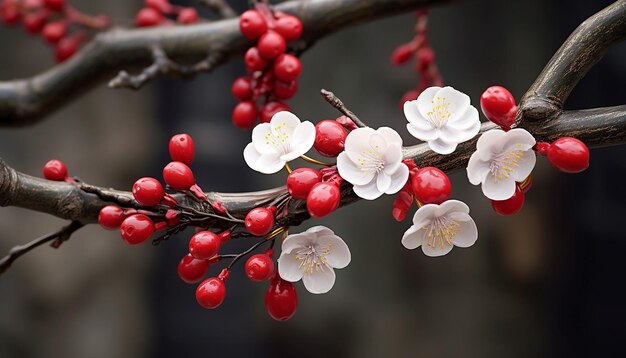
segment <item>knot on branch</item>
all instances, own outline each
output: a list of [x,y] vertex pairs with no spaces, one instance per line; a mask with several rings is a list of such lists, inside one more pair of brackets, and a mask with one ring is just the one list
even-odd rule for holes
[[0,159],[0,193],[3,193],[0,196],[0,206],[7,206],[13,204],[12,200],[15,196],[15,192],[17,187],[18,180],[18,176],[16,171],[10,167],[5,164],[4,160]]
[[533,95],[523,99],[516,120],[516,125],[519,125],[522,120],[535,121],[545,121],[557,117],[562,111],[561,104],[554,100],[551,100],[547,98],[535,95]]
[[69,220],[77,220],[81,219],[85,211],[83,198],[80,194],[80,190],[69,190],[56,204],[56,211],[58,214],[58,216]]

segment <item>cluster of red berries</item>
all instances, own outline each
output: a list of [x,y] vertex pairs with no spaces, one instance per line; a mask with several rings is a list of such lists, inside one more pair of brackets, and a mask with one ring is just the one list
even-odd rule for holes
[[[551,165],[565,173],[579,173],[588,168],[590,155],[588,147],[578,139],[570,137],[562,137],[550,144],[545,142],[538,142],[535,147],[538,153],[546,156]],[[498,125],[505,131],[510,130],[514,123],[517,112],[517,106],[514,97],[506,88],[499,86],[492,86],[483,92],[480,99],[480,103],[483,114],[492,122]],[[522,209],[525,199],[525,194],[532,185],[532,177],[530,176],[523,181],[517,184],[514,195],[509,199],[500,201],[492,200],[492,207],[495,212],[502,215],[513,215]]]
[[86,30],[102,30],[109,26],[109,19],[103,15],[92,17],[78,11],[67,4],[65,0],[4,0],[0,5],[0,17],[5,24],[12,25],[22,22],[26,31],[33,34],[40,34],[49,43],[55,46],[55,57],[58,62],[62,62],[74,55],[83,43],[86,37]]
[[[244,129],[252,128],[259,118],[262,123],[269,122],[274,114],[281,111],[287,111],[291,108],[282,101],[294,96],[298,89],[297,80],[302,70],[301,62],[295,55],[287,53],[287,42],[299,39],[302,33],[302,23],[297,17],[279,12],[273,11],[265,2],[258,2],[255,9],[244,12],[240,17],[239,24],[242,34],[248,39],[257,41],[256,45],[248,49],[244,58],[247,70],[247,75],[236,79],[232,86],[232,95],[240,101],[233,110],[232,119],[235,126]],[[263,102],[259,109],[257,106],[259,101]]]
[[442,171],[435,167],[428,167],[418,168],[413,160],[407,159],[402,162],[409,168],[409,179],[405,185],[398,194],[397,198],[394,200],[392,214],[396,220],[400,222],[404,220],[408,211],[411,207],[414,201],[419,205],[426,204],[440,204],[446,201],[450,198],[452,189],[450,181],[447,175]]
[[136,16],[135,21],[137,27],[148,27],[169,24],[173,24],[173,21],[168,18],[168,15],[176,19],[175,21],[180,24],[193,24],[199,22],[200,18],[196,9],[192,7],[183,7],[171,4],[168,0],[145,0],[143,8],[139,10]]
[[415,63],[414,70],[419,76],[419,80],[418,87],[405,93],[401,100],[401,106],[407,101],[415,100],[426,88],[433,86],[443,86],[443,80],[438,70],[435,60],[435,53],[429,43],[427,34],[428,16],[427,10],[420,10],[415,13],[416,18],[415,33],[415,37],[409,42],[399,46],[392,52],[391,59],[392,64],[399,66],[407,63],[415,56]]

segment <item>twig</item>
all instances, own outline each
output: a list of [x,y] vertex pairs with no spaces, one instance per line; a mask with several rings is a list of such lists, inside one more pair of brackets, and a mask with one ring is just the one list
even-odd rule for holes
[[321,94],[324,99],[335,108],[343,114],[349,118],[359,127],[367,127],[352,111],[347,108],[339,98],[335,96],[333,92],[328,91],[322,88]]
[[230,18],[237,17],[237,14],[232,7],[228,4],[226,0],[200,0],[200,3],[218,14],[222,18]]
[[160,46],[155,45],[151,48],[154,62],[137,75],[131,75],[125,71],[120,71],[118,75],[114,78],[108,84],[110,88],[128,88],[138,90],[151,80],[155,78],[159,75],[170,75],[182,78],[190,78],[201,72],[209,72],[225,59],[218,53],[211,53],[203,60],[189,66],[179,64],[171,60]]
[[78,221],[72,221],[70,224],[57,231],[38,238],[26,244],[13,247],[9,252],[10,253],[0,260],[0,275],[2,275],[11,265],[14,261],[23,255],[37,247],[43,244],[52,241],[50,246],[56,249],[64,242],[68,240],[73,233],[84,226],[84,224]]

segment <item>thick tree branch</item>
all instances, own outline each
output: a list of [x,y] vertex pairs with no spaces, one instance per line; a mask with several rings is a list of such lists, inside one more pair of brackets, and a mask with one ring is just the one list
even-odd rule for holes
[[[237,19],[228,19],[219,21],[195,25],[126,30],[116,29],[99,35],[68,61],[32,78],[9,81],[0,83],[0,126],[24,126],[34,123],[49,113],[74,99],[99,82],[112,78],[118,71],[148,67],[153,61],[152,47],[158,46],[173,60],[179,63],[194,63],[205,58],[210,54],[222,54],[225,61],[244,51],[252,44],[240,34]],[[447,2],[449,0],[295,0],[276,5],[277,10],[297,15],[303,22],[304,31],[302,39],[306,45],[346,27],[405,12],[421,7]]]
[[601,59],[609,48],[626,38],[626,0],[619,0],[586,20],[571,34],[551,59],[522,99],[518,116],[518,121],[524,118],[530,120],[537,120],[546,119],[557,114],[562,110],[565,101],[573,89],[591,68],[595,64]]

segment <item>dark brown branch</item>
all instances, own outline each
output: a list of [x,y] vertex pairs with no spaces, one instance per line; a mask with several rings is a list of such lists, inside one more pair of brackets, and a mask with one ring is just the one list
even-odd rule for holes
[[562,110],[565,101],[573,89],[592,67],[596,63],[601,59],[609,48],[626,38],[626,0],[619,0],[586,20],[571,34],[555,54],[521,100],[518,122],[523,118],[530,120],[537,120],[546,119],[557,114]]
[[231,6],[224,0],[200,0],[200,3],[216,13],[222,18],[230,18],[237,17],[237,14]]
[[[152,47],[157,45],[173,60],[179,63],[194,63],[213,53],[224,54],[224,62],[241,53],[252,44],[240,34],[237,18],[194,25],[126,30],[116,29],[99,35],[68,61],[32,78],[0,82],[0,126],[25,126],[36,122],[49,113],[85,93],[87,89],[104,80],[108,80],[120,71],[149,66],[153,62]],[[276,9],[283,12],[294,14],[302,20],[304,29],[302,40],[308,44],[346,27],[405,12],[418,8],[443,3],[449,0],[293,0],[276,5]]]
[[51,242],[51,246],[56,249],[64,242],[68,240],[74,232],[78,230],[85,225],[78,221],[73,221],[68,225],[55,232],[45,235],[26,244],[13,247],[6,256],[0,259],[0,275],[4,273],[12,264],[18,258],[39,246],[46,243]]
[[340,99],[332,92],[322,89],[321,92],[322,97],[332,106],[340,112],[349,118],[359,127],[367,127],[352,111],[348,109]]

